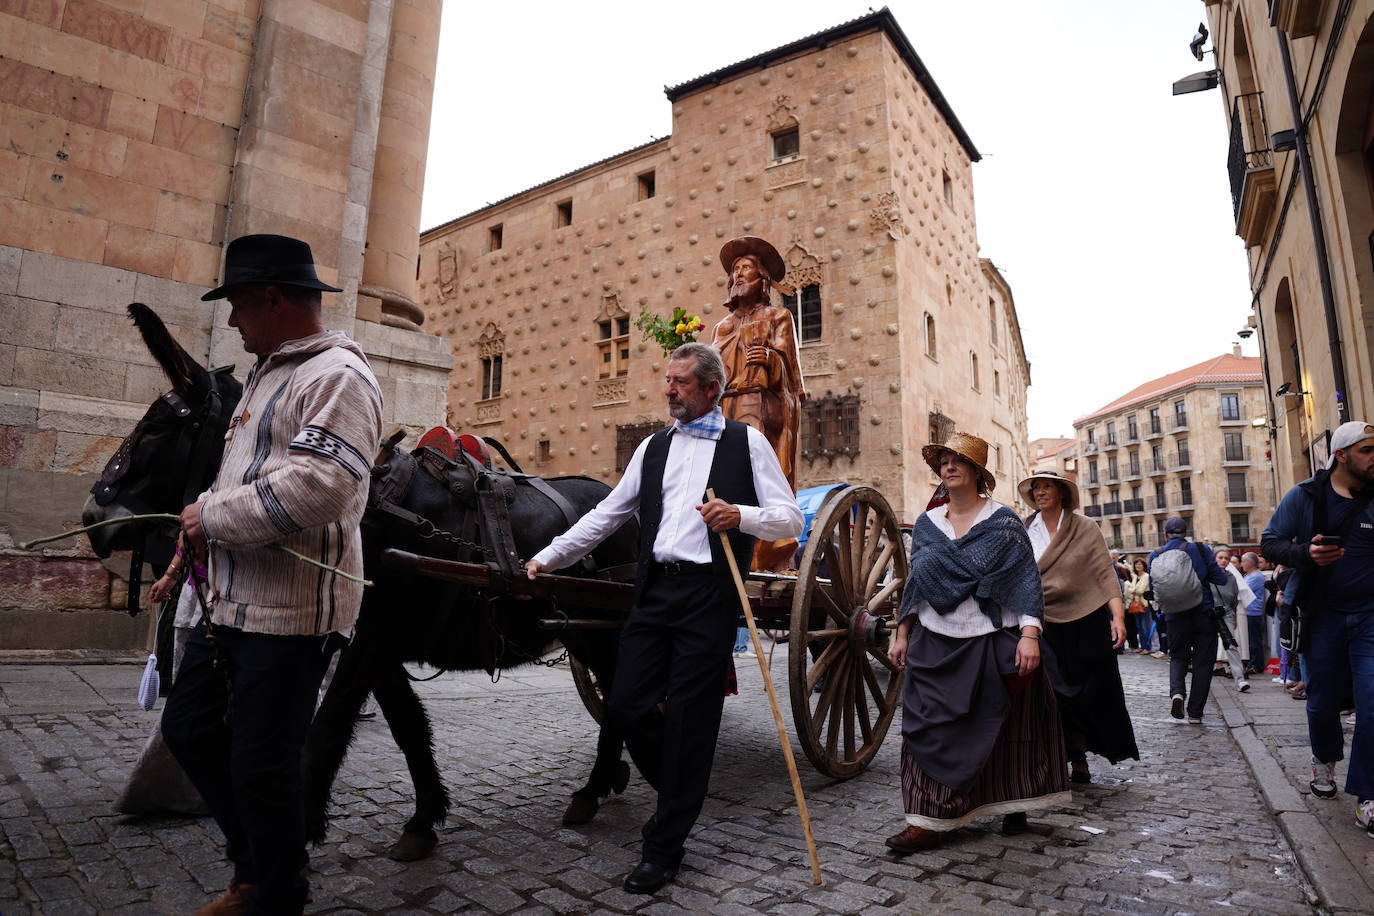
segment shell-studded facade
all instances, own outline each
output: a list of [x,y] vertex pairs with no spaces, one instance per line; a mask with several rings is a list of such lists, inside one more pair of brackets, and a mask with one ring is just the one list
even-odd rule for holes
[[617,480],[628,447],[664,420],[662,351],[633,326],[642,309],[665,317],[679,306],[705,320],[704,341],[723,312],[726,280],[717,255],[724,241],[743,234],[766,238],[780,250],[789,268],[779,291],[798,309],[801,364],[810,398],[803,412],[799,488],[838,481],[874,484],[908,521],[923,508],[935,481],[919,455],[920,446],[956,427],[988,438],[1000,496],[1010,501],[1015,481],[1027,468],[1025,398],[1029,377],[1010,289],[978,250],[971,179],[975,150],[888,12],[883,11],[667,91],[674,110],[671,136],[569,174],[423,233],[421,241],[421,298],[428,330],[452,341],[454,361],[448,407],[450,426],[501,439],[527,471]]

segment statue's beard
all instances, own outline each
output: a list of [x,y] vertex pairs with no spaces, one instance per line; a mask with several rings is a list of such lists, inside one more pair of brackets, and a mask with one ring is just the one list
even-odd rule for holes
[[731,285],[726,306],[732,311],[742,305],[753,305],[763,302],[766,296],[765,281],[761,276],[752,281],[740,280],[736,281]]

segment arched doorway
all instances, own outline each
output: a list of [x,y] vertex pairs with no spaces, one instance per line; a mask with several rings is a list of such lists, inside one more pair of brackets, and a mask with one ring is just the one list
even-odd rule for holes
[[1340,114],[1336,127],[1335,159],[1338,196],[1333,210],[1339,213],[1342,207],[1350,249],[1348,285],[1351,302],[1341,317],[1348,388],[1347,397],[1352,417],[1367,416],[1374,407],[1374,387],[1370,364],[1374,356],[1374,19],[1366,23],[1352,56],[1343,89]]
[[[1280,480],[1295,482],[1305,479],[1311,472],[1308,445],[1311,439],[1311,421],[1308,396],[1296,394],[1275,395],[1272,390],[1266,395],[1274,399],[1274,414],[1278,425],[1273,446],[1273,458]],[[1303,372],[1302,347],[1299,340],[1290,280],[1285,276],[1279,283],[1276,291],[1270,341],[1272,348],[1269,353],[1270,380],[1276,389],[1287,382],[1292,392],[1304,392],[1310,389]],[[1278,463],[1285,460],[1288,466],[1280,467]]]

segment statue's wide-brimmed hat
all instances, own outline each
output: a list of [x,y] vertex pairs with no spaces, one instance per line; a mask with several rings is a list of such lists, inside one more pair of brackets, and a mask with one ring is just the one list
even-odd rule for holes
[[988,443],[977,436],[956,431],[944,444],[928,444],[922,448],[922,457],[935,473],[939,476],[941,456],[945,451],[954,452],[974,464],[978,469],[985,485],[984,490],[990,493],[995,487],[996,481],[994,475],[987,470]]
[[332,292],[342,292],[337,288],[322,282],[317,275],[312,251],[308,243],[294,238],[269,234],[254,234],[233,239],[227,246],[224,265],[223,284],[202,296],[203,302],[226,298],[234,286],[251,283],[266,283]]
[[720,260],[727,275],[731,273],[735,262],[744,255],[752,255],[756,257],[763,271],[774,284],[781,282],[786,274],[786,263],[777,250],[769,242],[757,237],[745,236],[732,239],[725,243],[720,252]]
[[1035,506],[1035,502],[1032,496],[1032,486],[1035,481],[1040,480],[1052,481],[1060,485],[1061,492],[1063,496],[1063,510],[1068,511],[1073,511],[1078,508],[1081,503],[1081,498],[1076,483],[1071,479],[1050,470],[1036,472],[1018,483],[1017,490],[1023,501],[1030,506]]

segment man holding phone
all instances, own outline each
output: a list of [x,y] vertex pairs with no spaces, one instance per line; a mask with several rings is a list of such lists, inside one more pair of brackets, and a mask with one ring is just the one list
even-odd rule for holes
[[1374,838],[1374,506],[1374,424],[1358,420],[1341,425],[1331,437],[1331,458],[1326,467],[1288,491],[1261,537],[1264,557],[1295,569],[1285,588],[1284,602],[1295,607],[1301,635],[1297,650],[1306,654],[1309,739],[1313,753],[1311,789],[1315,796],[1328,799],[1336,795],[1335,769],[1345,752],[1339,709],[1347,696],[1354,696],[1357,716],[1344,790],[1357,798],[1356,821]]

